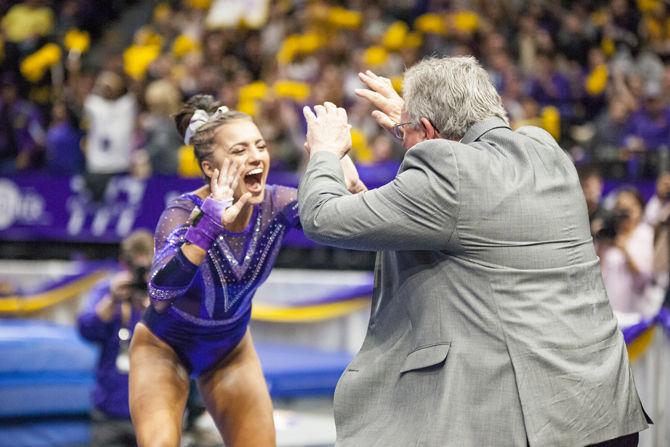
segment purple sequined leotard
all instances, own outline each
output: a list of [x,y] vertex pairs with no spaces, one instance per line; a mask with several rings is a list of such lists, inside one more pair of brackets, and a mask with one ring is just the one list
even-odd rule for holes
[[162,214],[155,235],[156,248],[149,286],[149,292],[152,302],[171,302],[166,311],[159,313],[151,305],[142,319],[153,333],[172,347],[193,378],[211,369],[235,347],[245,334],[251,314],[251,300],[257,289],[269,275],[287,229],[299,225],[296,189],[281,186],[267,185],[263,202],[254,206],[252,217],[246,230],[240,233],[222,232],[199,267],[191,263],[180,250],[188,225],[187,221],[194,207],[201,205],[201,199],[193,194],[184,194],[173,200]]

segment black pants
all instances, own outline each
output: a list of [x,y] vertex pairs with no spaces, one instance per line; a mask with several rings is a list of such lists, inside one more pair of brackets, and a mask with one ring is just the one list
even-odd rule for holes
[[586,447],[637,447],[639,439],[639,433],[634,433],[606,441],[588,446]]

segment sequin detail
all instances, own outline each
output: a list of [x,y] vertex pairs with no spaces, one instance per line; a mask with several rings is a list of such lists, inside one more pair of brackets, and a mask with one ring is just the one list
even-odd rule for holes
[[151,299],[159,301],[165,301],[172,300],[185,293],[188,289],[188,287],[184,288],[163,288],[157,287],[151,282],[149,282],[148,287],[148,292]]

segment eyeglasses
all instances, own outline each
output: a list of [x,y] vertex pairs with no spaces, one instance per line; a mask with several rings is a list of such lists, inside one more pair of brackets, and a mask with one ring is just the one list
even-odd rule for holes
[[[394,125],[392,129],[392,135],[397,139],[402,141],[404,139],[404,135],[405,131],[404,132],[403,126],[409,125],[414,123],[409,122],[405,122],[403,123],[399,123]],[[440,133],[440,132],[437,128],[433,123],[433,122],[429,120],[429,121],[438,135],[439,137]]]
[[403,140],[404,136],[404,131],[403,126],[408,125],[413,123],[410,122],[406,122],[402,123],[399,123],[394,125],[392,129],[392,134],[395,138],[399,140]]

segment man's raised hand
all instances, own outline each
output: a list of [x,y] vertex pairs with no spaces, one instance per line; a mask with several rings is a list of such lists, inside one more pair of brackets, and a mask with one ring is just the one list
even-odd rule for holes
[[355,90],[356,95],[366,99],[377,109],[372,112],[372,117],[376,120],[379,125],[392,132],[393,126],[401,122],[401,112],[404,102],[395,90],[390,79],[383,77],[377,75],[368,69],[365,73],[359,73],[359,78],[368,88]]

